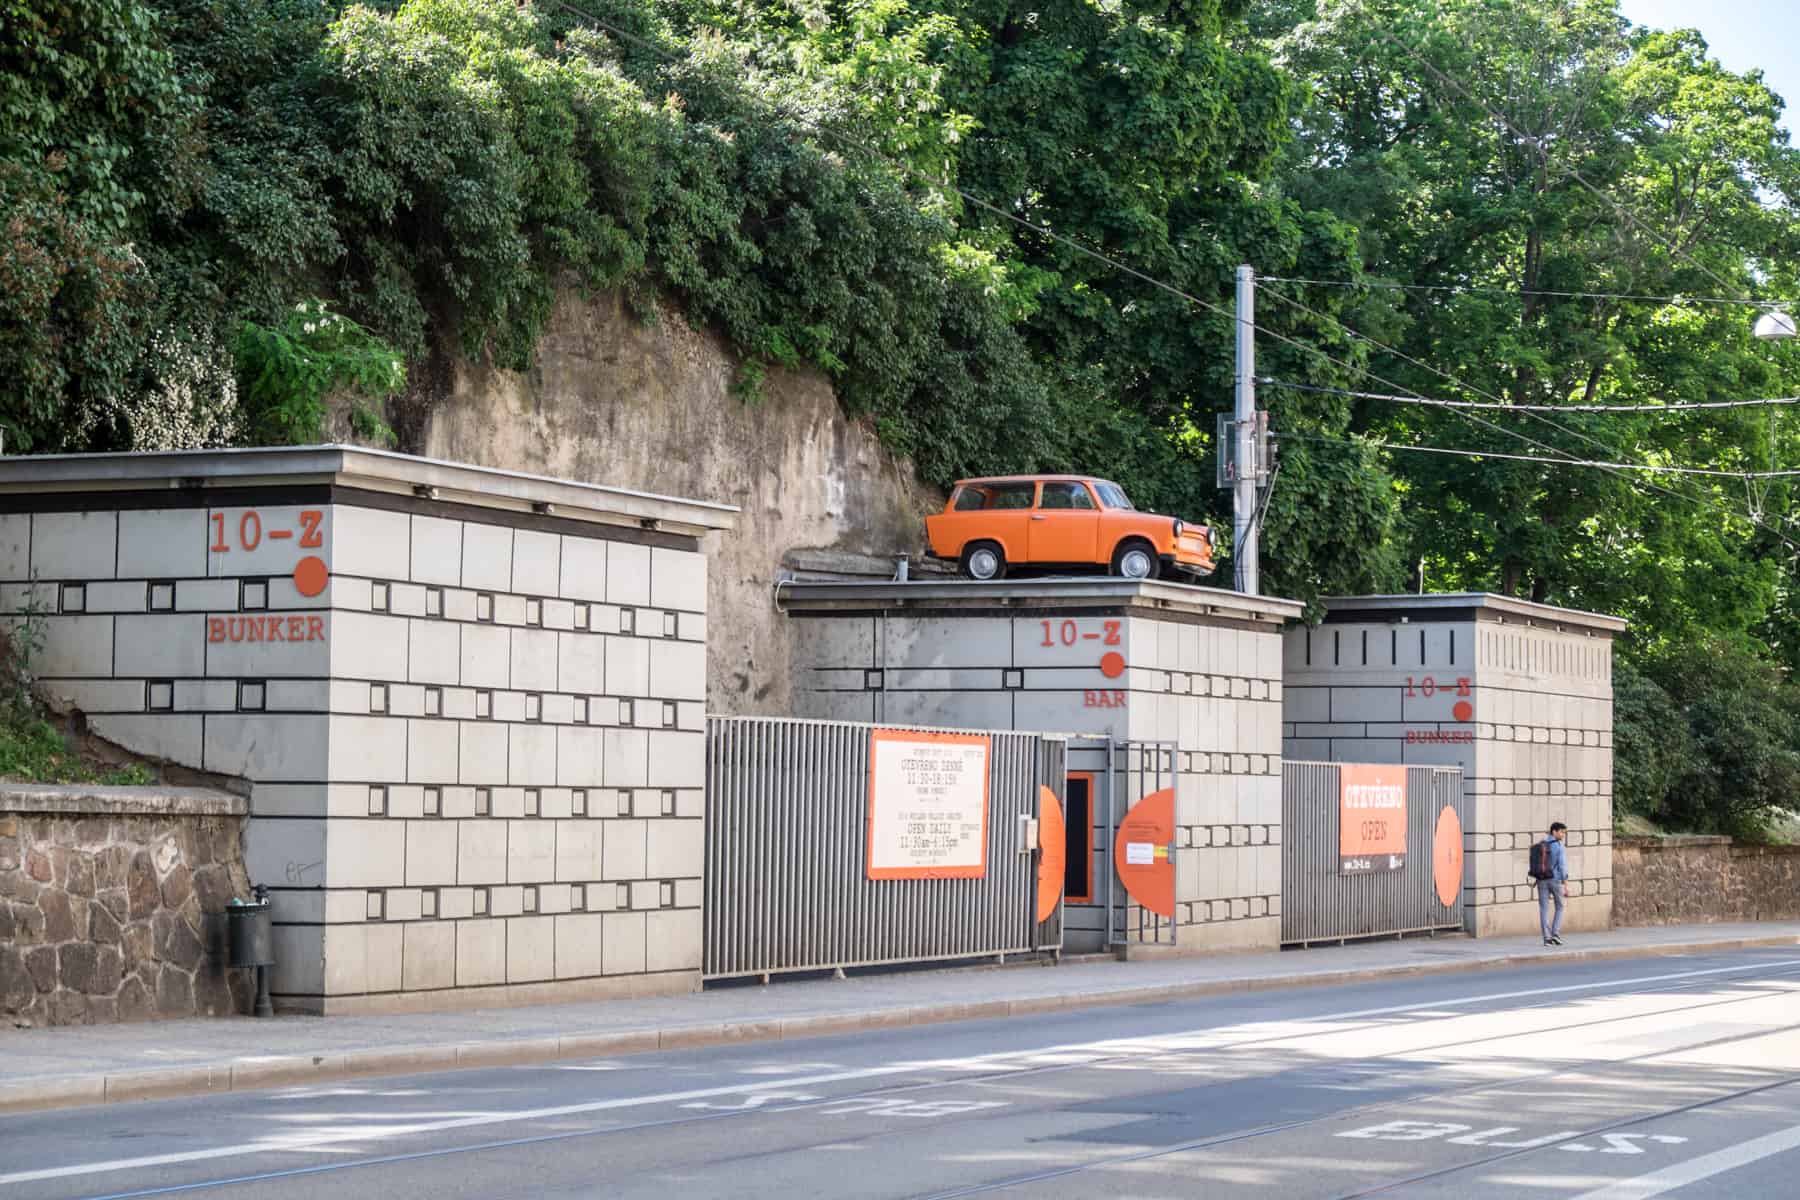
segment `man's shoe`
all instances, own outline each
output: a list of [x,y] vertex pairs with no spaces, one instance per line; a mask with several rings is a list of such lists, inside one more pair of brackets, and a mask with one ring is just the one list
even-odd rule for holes
[[1561,946],[1564,944],[1559,935],[1552,935],[1552,937],[1548,939],[1549,944],[1557,946]]
[[1551,946],[1556,944],[1552,938],[1546,937],[1543,940],[1543,944],[1547,946]]

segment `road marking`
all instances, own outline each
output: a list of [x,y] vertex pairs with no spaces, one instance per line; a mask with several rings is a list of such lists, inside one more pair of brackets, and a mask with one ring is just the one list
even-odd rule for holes
[[1582,1194],[1573,1200],[1644,1200],[1787,1151],[1800,1147],[1800,1126],[1794,1126],[1644,1175],[1621,1181]]
[[[1225,1049],[1254,1037],[1255,1025],[1232,1027],[1244,1032],[1235,1039],[1203,1029],[1158,1036],[1070,1044],[957,1059],[923,1060],[804,1076],[495,1113],[371,1129],[362,1125],[351,1131],[326,1131],[283,1137],[268,1137],[233,1145],[121,1159],[112,1159],[0,1174],[0,1186],[252,1155],[308,1150],[335,1144],[362,1143],[511,1123],[757,1093],[771,1089],[811,1087],[829,1083],[866,1080],[932,1070],[983,1070],[1016,1063],[1022,1071],[1031,1055],[1070,1055],[1077,1060],[1158,1049]],[[1583,984],[1482,994],[1308,1017],[1304,1022],[1318,1023],[1437,1010],[1485,1002],[1614,988],[1626,990],[1639,985],[1799,966],[1800,958],[1601,981]]]
[[1522,1132],[1522,1127],[1502,1126],[1476,1131],[1470,1125],[1402,1119],[1334,1134],[1340,1138],[1408,1142],[1445,1138],[1449,1144],[1512,1149],[1528,1149],[1562,1142],[1558,1149],[1569,1152],[1638,1155],[1646,1152],[1635,1143],[1642,1141],[1670,1145],[1688,1142],[1687,1137],[1662,1134],[1604,1133],[1598,1135],[1606,1145],[1602,1147],[1565,1140],[1580,1135],[1580,1130],[1563,1130],[1522,1141],[1498,1141],[1499,1136]]
[[[1640,1141],[1651,1141],[1667,1145],[1681,1144],[1688,1141],[1687,1137],[1658,1134],[1606,1133],[1599,1135],[1608,1145],[1598,1152],[1606,1154],[1640,1155],[1645,1151],[1634,1143]],[[1558,1148],[1563,1151],[1582,1153],[1593,1152],[1596,1147],[1583,1143],[1566,1143]]]
[[885,1116],[929,1118],[956,1115],[1011,1106],[1009,1101],[911,1100],[893,1097],[857,1097],[816,1110],[822,1115],[846,1115],[856,1113]]
[[777,1103],[809,1103],[823,1098],[810,1093],[783,1091],[772,1091],[743,1096],[734,1103],[721,1103],[708,1100],[692,1101],[679,1106],[685,1109],[720,1111],[749,1111]]

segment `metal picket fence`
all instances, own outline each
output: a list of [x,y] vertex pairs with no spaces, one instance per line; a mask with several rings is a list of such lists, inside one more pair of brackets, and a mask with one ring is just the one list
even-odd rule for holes
[[717,978],[1026,953],[1060,947],[1061,912],[1040,926],[1036,919],[1037,872],[1036,831],[1040,784],[1063,794],[1063,741],[1034,733],[985,732],[990,741],[986,874],[980,879],[870,879],[866,875],[871,731],[909,727],[776,718],[711,717],[707,723],[704,975]]
[[1455,811],[1462,829],[1470,829],[1471,801],[1464,797],[1461,768],[1407,767],[1407,848],[1405,865],[1399,870],[1351,875],[1339,873],[1340,763],[1288,762],[1283,764],[1282,943],[1291,945],[1463,928],[1463,888],[1457,886],[1455,903],[1446,906],[1437,898],[1433,874],[1434,835],[1439,814],[1446,804]]

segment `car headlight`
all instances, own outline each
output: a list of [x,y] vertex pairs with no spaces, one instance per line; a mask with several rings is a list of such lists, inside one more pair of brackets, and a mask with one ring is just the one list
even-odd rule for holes
[[1173,519],[1173,530],[1174,536],[1178,539],[1182,536],[1184,529],[1184,523],[1179,519]]

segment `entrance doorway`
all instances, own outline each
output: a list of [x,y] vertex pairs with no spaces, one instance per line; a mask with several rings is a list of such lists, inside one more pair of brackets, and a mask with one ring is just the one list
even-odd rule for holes
[[1093,903],[1094,795],[1095,776],[1093,772],[1077,771],[1068,774],[1066,788],[1066,848],[1064,893],[1065,903]]

